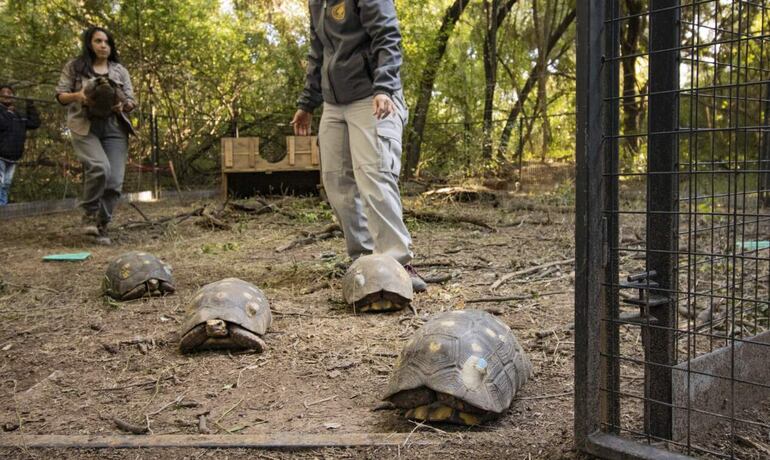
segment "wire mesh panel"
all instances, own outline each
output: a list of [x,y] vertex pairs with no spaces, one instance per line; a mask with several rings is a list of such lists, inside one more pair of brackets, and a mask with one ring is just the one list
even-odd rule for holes
[[708,458],[770,458],[770,163],[770,14],[765,1],[711,0],[583,0],[578,5],[578,111],[576,273],[576,436],[579,448],[603,456],[657,457],[682,454]]

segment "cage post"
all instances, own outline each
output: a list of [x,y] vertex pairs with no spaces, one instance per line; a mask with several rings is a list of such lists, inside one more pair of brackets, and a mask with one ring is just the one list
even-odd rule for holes
[[765,89],[764,102],[762,109],[763,111],[764,125],[762,130],[760,154],[758,189],[758,195],[761,207],[770,207],[770,114],[770,80],[763,85]]
[[601,431],[601,421],[607,419],[607,408],[613,395],[601,390],[606,380],[606,367],[601,356],[604,341],[600,340],[602,325],[602,294],[604,290],[604,259],[606,247],[599,235],[604,235],[603,214],[604,191],[602,174],[604,170],[603,131],[605,122],[602,97],[606,92],[606,83],[602,76],[604,71],[605,28],[606,2],[602,0],[580,0],[577,4],[577,109],[576,164],[576,205],[575,240],[576,244],[575,321],[575,413],[574,424],[576,445],[579,450],[592,451],[591,435]]
[[672,432],[672,367],[675,363],[676,293],[677,286],[676,257],[678,246],[678,137],[679,43],[679,0],[651,0],[649,34],[650,61],[649,73],[647,217],[647,271],[656,273],[656,288],[649,291],[646,324],[643,328],[646,366],[645,397],[645,431],[654,437],[670,439]]

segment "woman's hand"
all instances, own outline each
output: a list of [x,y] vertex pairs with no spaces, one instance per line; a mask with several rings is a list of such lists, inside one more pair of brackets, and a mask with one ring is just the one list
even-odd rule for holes
[[79,92],[75,93],[73,93],[75,96],[75,102],[79,102],[82,105],[87,106],[88,104],[88,99],[86,95],[85,96],[85,91],[83,87]]
[[377,94],[373,99],[373,115],[378,119],[383,119],[388,117],[391,113],[395,112],[396,108],[393,102],[390,97],[385,94]]
[[311,134],[311,129],[312,113],[299,109],[295,114],[293,120],[290,122],[294,129],[294,134],[297,136],[307,136]]

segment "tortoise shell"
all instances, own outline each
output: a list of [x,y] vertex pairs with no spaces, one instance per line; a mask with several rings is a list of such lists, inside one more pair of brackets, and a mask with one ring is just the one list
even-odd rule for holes
[[222,320],[228,323],[232,323],[260,336],[266,333],[272,322],[272,317],[268,300],[261,290],[252,284],[237,278],[228,278],[208,284],[200,288],[193,299],[187,313],[187,317],[181,329],[182,337],[197,326],[211,320]]
[[104,76],[99,76],[85,80],[84,87],[84,92],[88,101],[87,108],[89,117],[106,118],[113,114],[113,107],[125,98],[122,91],[116,82],[109,78]]
[[175,292],[171,266],[151,254],[145,252],[133,251],[120,256],[109,264],[105,276],[103,286],[105,294],[118,300],[129,300],[146,294],[153,295],[162,295]]
[[417,331],[401,352],[390,380],[384,398],[405,409],[413,408],[429,402],[422,395],[435,392],[439,400],[453,398],[464,404],[462,410],[468,413],[484,413],[494,418],[508,409],[516,393],[532,374],[532,365],[508,326],[489,313],[477,310],[458,310],[435,315]]
[[342,281],[343,295],[346,302],[359,307],[367,305],[383,297],[387,298],[402,306],[406,306],[413,298],[413,290],[410,276],[401,264],[392,257],[384,254],[372,254],[359,257],[352,263]]

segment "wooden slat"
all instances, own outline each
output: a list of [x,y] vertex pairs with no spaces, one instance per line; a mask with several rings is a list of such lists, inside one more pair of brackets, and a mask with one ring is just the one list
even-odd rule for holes
[[294,166],[295,162],[296,140],[295,136],[288,136],[287,139],[288,158],[288,162],[289,166]]
[[211,435],[46,435],[0,435],[0,447],[5,448],[19,447],[28,448],[66,448],[89,449],[114,448],[219,448],[308,449],[330,447],[360,447],[383,446],[426,445],[436,444],[423,434],[409,433],[349,433],[327,434],[283,433],[273,434]]
[[223,165],[225,169],[233,167],[233,139],[229,138],[222,138]]
[[256,166],[257,162],[258,151],[257,147],[256,138],[249,138],[249,149],[248,153],[249,157],[249,167],[253,168]]
[[311,164],[314,165],[319,165],[319,149],[318,145],[317,138],[316,136],[312,136],[311,139]]

